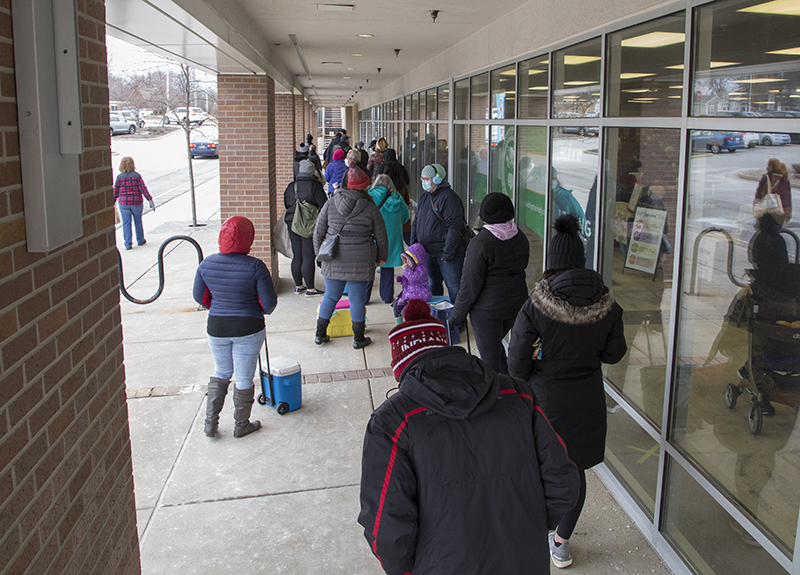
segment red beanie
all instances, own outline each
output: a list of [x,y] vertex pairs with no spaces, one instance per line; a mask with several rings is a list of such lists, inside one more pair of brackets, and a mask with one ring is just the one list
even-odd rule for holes
[[332,159],[333,161],[337,161],[343,159],[345,155],[345,152],[340,148],[333,152]]
[[369,176],[357,167],[348,168],[347,177],[347,189],[354,190],[367,190],[371,184]]
[[248,254],[254,240],[255,232],[253,223],[247,218],[243,216],[232,216],[222,224],[218,240],[220,253],[224,254],[235,253],[241,253]]
[[399,381],[403,371],[411,362],[424,352],[441,347],[448,347],[446,327],[438,320],[431,316],[429,304],[420,299],[410,299],[403,312],[405,322],[393,328],[389,333],[389,338],[392,354],[391,365],[394,371],[395,379]]

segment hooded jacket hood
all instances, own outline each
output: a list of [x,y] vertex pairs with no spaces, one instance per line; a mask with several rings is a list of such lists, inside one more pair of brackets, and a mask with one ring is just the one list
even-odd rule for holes
[[613,294],[604,284],[601,276],[594,270],[579,268],[569,270],[545,280],[538,281],[530,295],[532,302],[546,317],[559,322],[574,325],[585,325],[593,323],[605,317],[613,307],[615,300]]
[[393,148],[387,148],[383,153],[383,157],[384,163],[389,163],[397,161],[397,157],[396,152]]
[[248,218],[241,216],[232,216],[222,224],[218,240],[220,253],[224,254],[237,253],[248,254],[254,240],[255,232],[254,225]]
[[413,255],[412,262],[415,258],[414,267],[420,265],[426,268],[426,252],[422,244],[418,243],[414,243],[407,248],[404,253]]
[[497,401],[500,384],[500,380],[496,373],[475,357],[467,354],[464,349],[457,347],[447,347],[426,352],[412,362],[403,372],[400,379],[400,392],[437,414],[453,419],[469,419],[488,412]]
[[334,208],[343,216],[355,216],[365,209],[369,203],[373,202],[372,198],[367,195],[365,191],[353,190],[342,188],[332,198]]
[[385,210],[392,213],[400,211],[405,203],[402,197],[399,193],[393,193],[387,198],[385,202],[383,201],[386,196],[388,189],[384,186],[377,186],[368,191],[378,206],[383,202],[383,204],[380,209]]

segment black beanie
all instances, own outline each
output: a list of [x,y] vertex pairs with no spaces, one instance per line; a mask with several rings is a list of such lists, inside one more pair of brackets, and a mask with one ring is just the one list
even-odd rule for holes
[[573,214],[563,214],[557,218],[554,224],[555,233],[549,242],[547,267],[552,270],[581,268],[585,267],[585,252],[583,242],[578,234],[580,227],[578,219]]
[[504,223],[511,220],[515,217],[513,204],[510,198],[505,194],[493,192],[488,194],[482,201],[479,214],[481,219],[487,224],[495,224]]

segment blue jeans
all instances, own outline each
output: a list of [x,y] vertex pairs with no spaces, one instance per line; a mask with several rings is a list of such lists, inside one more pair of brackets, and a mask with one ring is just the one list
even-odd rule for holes
[[224,337],[208,336],[209,346],[215,362],[215,370],[213,377],[225,380],[235,379],[235,388],[244,390],[253,388],[256,368],[260,351],[265,339],[265,330],[263,329],[258,332],[249,335],[237,337]]
[[455,258],[446,262],[439,256],[433,256],[426,253],[426,262],[428,274],[428,284],[432,295],[444,295],[443,281],[446,285],[451,303],[455,303],[458,293],[460,285],[465,254],[465,250],[460,248]]
[[368,292],[367,289],[370,283],[369,281],[349,282],[325,278],[325,293],[321,302],[319,312],[319,318],[330,320],[335,310],[335,305],[341,299],[346,285],[350,304],[350,312],[352,322],[365,322],[365,304]]
[[132,237],[131,220],[133,220],[136,232],[137,244],[142,245],[145,241],[143,226],[142,221],[143,204],[130,206],[124,205],[119,205],[120,214],[122,219],[122,224],[125,248],[130,248],[132,245]]

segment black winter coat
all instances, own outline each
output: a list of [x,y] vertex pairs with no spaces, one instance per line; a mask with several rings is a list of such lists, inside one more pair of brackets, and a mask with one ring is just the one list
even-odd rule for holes
[[[325,204],[328,198],[323,186],[314,176],[302,175],[296,178],[297,186],[297,195],[301,201],[306,201],[316,206],[321,209]],[[285,208],[284,221],[291,226],[296,208],[295,187],[293,182],[286,187],[284,194],[284,204]]]
[[526,383],[495,372],[477,358],[454,346],[427,351],[409,365],[400,378],[400,391],[389,398],[372,414],[365,435],[362,466],[360,523],[372,549],[388,575],[456,573],[460,575],[546,575],[550,573],[547,533],[577,501],[579,486],[577,470],[568,459],[564,446],[535,402]]
[[[463,206],[461,200],[452,189],[448,182],[444,181],[432,192],[422,192],[418,200],[416,213],[411,230],[411,243],[421,243],[429,255],[440,256],[446,261],[455,259],[460,250],[464,250],[464,246],[460,236],[465,224]],[[441,217],[437,216],[437,211]]]
[[[520,312],[512,329],[508,352],[509,374],[527,380],[533,387],[537,401],[567,446],[570,458],[582,469],[587,469],[603,461],[605,452],[606,410],[601,363],[613,364],[621,360],[627,351],[622,320],[623,309],[615,302],[613,293],[606,288],[600,275],[593,270],[573,269],[537,283]],[[534,343],[541,338],[541,359],[532,359]]]
[[468,246],[463,268],[459,292],[452,314],[455,324],[462,324],[472,308],[495,312],[498,318],[514,318],[528,296],[525,271],[529,258],[529,240],[519,231],[512,239],[500,240],[484,227]]

